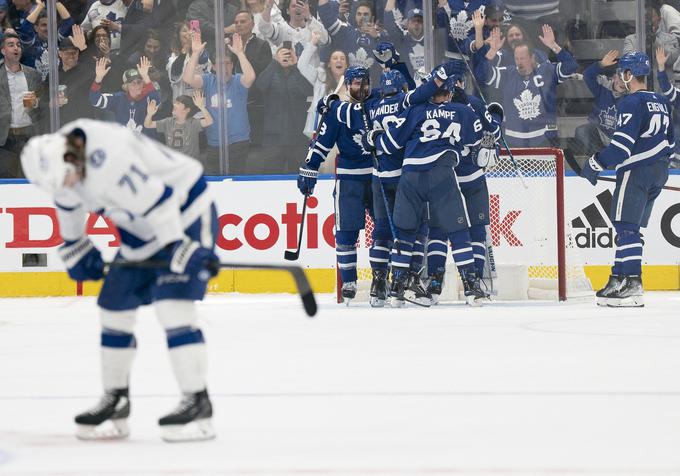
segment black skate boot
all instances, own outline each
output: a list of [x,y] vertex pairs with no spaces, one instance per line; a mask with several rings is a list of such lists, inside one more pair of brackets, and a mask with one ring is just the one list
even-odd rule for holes
[[346,305],[349,305],[350,301],[356,297],[357,289],[357,284],[355,280],[350,282],[343,282],[341,290],[341,295]]
[[433,275],[429,276],[429,283],[427,289],[427,293],[430,295],[432,304],[435,305],[439,302],[439,299],[442,292],[444,276],[445,272],[444,268],[439,268]]
[[77,428],[76,436],[80,439],[87,440],[120,439],[129,436],[129,431],[127,420],[130,414],[130,406],[128,388],[107,391],[96,406],[91,409],[76,416],[75,421]]
[[618,291],[621,287],[623,283],[623,276],[615,275],[610,275],[607,283],[605,287],[596,292],[597,304],[601,306],[607,306],[607,298],[612,294]]
[[212,439],[216,436],[211,424],[212,410],[212,406],[206,389],[204,391],[185,395],[182,399],[177,407],[169,414],[159,419],[162,439],[168,442],[197,441]]
[[407,286],[404,293],[404,299],[408,302],[424,307],[430,307],[432,304],[431,296],[427,292],[422,283],[419,273],[411,270],[408,277]]
[[605,294],[604,292],[608,287],[614,276],[610,277],[610,281],[605,288],[597,293],[598,301],[598,305],[612,307],[644,307],[642,282],[640,276],[632,275],[622,275],[617,277],[616,285]]
[[466,297],[466,303],[471,306],[480,306],[482,302],[490,300],[490,295],[483,290],[481,286],[481,280],[475,271],[467,273],[465,272],[461,272],[461,276],[464,287],[464,293]]
[[406,286],[407,288],[408,273],[405,271],[392,271],[392,280],[390,290],[390,303],[391,307],[396,308],[400,308],[405,305],[405,301],[404,297]]
[[370,292],[370,305],[373,307],[384,307],[387,296],[388,289],[387,288],[387,270],[380,270],[376,269],[372,271],[373,275]]

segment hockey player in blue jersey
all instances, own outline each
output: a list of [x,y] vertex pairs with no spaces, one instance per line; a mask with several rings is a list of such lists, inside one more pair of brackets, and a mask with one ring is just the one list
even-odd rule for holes
[[[485,275],[486,253],[486,229],[489,224],[489,198],[484,169],[495,166],[497,159],[497,142],[500,138],[500,127],[503,117],[503,109],[500,104],[490,103],[488,107],[480,98],[464,93],[466,64],[461,60],[453,60],[459,63],[460,73],[454,76],[456,82],[451,101],[470,106],[475,112],[478,118],[485,128],[481,142],[477,146],[461,148],[460,159],[455,169],[458,184],[463,195],[470,225],[469,231],[476,272],[483,280],[490,277]],[[434,304],[442,291],[447,251],[447,236],[441,229],[431,228],[427,248],[429,283],[427,290]],[[456,261],[461,250],[454,250],[453,256]],[[487,290],[491,287],[487,284]]]
[[365,146],[391,155],[401,148],[405,148],[402,172],[395,202],[394,219],[397,236],[391,252],[392,274],[390,296],[403,299],[408,277],[408,271],[417,231],[423,220],[427,219],[430,227],[440,229],[451,238],[459,269],[464,285],[467,302],[472,306],[489,297],[482,289],[475,267],[469,232],[469,222],[465,209],[464,199],[458,186],[454,167],[460,159],[460,150],[464,147],[474,147],[480,143],[484,127],[474,111],[467,105],[449,102],[455,87],[455,78],[449,78],[427,103],[411,107],[399,116],[397,122],[384,131],[374,130],[367,132],[363,139]]
[[[104,279],[97,303],[100,311],[102,380],[105,394],[97,406],[75,417],[78,438],[92,440],[128,437],[127,419],[130,413],[129,390],[130,372],[136,349],[134,330],[137,308],[153,303],[158,319],[165,329],[170,357],[175,376],[184,397],[176,409],[159,420],[163,439],[170,441],[202,440],[215,437],[211,425],[212,407],[206,388],[206,351],[194,301],[204,298],[208,278],[216,273],[216,259],[213,250],[217,228],[216,209],[207,189],[200,163],[142,135],[115,124],[89,120],[78,120],[66,125],[56,133],[32,138],[22,151],[21,161],[26,178],[53,197],[56,206],[60,232],[65,243],[58,250],[71,278],[78,281]],[[120,233],[121,245],[116,259],[121,265],[111,267],[106,275],[100,253],[84,232],[89,211],[111,218]],[[159,267],[144,266],[145,261],[155,262]]]
[[622,307],[640,307],[644,305],[641,275],[642,250],[643,245],[639,229],[646,227],[655,201],[668,177],[669,158],[673,155],[675,143],[668,99],[660,95],[646,90],[646,77],[651,71],[649,59],[645,53],[631,52],[619,58],[617,72],[630,93],[619,102],[617,126],[610,144],[587,161],[582,170],[581,174],[595,186],[599,172],[607,168],[614,168],[616,172],[616,186],[614,192],[610,217],[617,233],[614,265],[606,287],[597,292],[598,304],[603,306]]

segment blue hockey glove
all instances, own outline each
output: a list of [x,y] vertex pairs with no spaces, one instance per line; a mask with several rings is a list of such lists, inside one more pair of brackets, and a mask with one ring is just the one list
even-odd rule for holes
[[170,259],[169,268],[172,273],[181,274],[187,274],[193,276],[197,276],[200,281],[208,281],[209,278],[217,275],[219,268],[219,260],[212,250],[202,247],[200,243],[186,238],[182,241],[178,241],[170,245]]
[[594,154],[585,162],[581,172],[581,176],[585,178],[593,185],[597,185],[597,178],[599,174],[603,169],[602,165],[600,163],[597,158],[597,154]]
[[491,102],[493,103],[488,104],[487,109],[490,114],[500,123],[502,123],[504,118],[504,110],[501,104],[500,104],[496,102]]
[[378,130],[370,130],[362,135],[361,141],[362,143],[362,147],[367,151],[374,151],[376,148],[375,144],[378,138],[382,131]]
[[76,241],[67,241],[59,248],[58,252],[67,269],[69,275],[73,280],[80,281],[92,280],[94,281],[102,279],[104,275],[104,264],[99,251],[86,235],[80,239]]
[[430,75],[433,78],[439,79],[440,81],[445,82],[449,75],[447,74],[446,69],[443,65],[439,65],[433,69]]
[[316,170],[302,166],[299,170],[299,174],[297,182],[298,188],[303,195],[311,195],[313,194],[319,172]]
[[337,94],[329,94],[320,99],[317,105],[317,112],[321,115],[326,113],[330,109],[332,104],[340,99]]
[[383,67],[388,68],[393,68],[398,62],[400,57],[392,42],[380,42],[377,46],[373,51],[373,54],[375,58]]

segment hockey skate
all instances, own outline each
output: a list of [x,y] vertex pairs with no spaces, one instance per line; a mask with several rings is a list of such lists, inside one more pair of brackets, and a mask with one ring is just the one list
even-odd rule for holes
[[76,434],[77,438],[84,440],[101,440],[126,438],[129,434],[129,430],[127,419],[130,413],[130,406],[127,388],[107,391],[96,406],[91,409],[76,416],[75,421],[77,425],[77,429]]
[[159,423],[161,430],[161,436],[164,441],[171,442],[201,441],[215,438],[216,436],[211,423],[212,411],[212,406],[206,389],[203,391],[191,394],[186,394],[180,402],[176,409],[167,415],[159,419]]
[[420,276],[417,272],[409,272],[406,290],[404,292],[404,300],[422,307],[430,307],[432,304],[431,296],[428,294],[421,281]]
[[444,273],[444,269],[438,269],[433,275],[429,277],[429,282],[427,288],[427,292],[430,296],[432,305],[436,305],[439,301],[442,291],[443,287]]
[[470,273],[461,272],[461,276],[464,288],[464,296],[465,294],[467,304],[474,307],[481,306],[483,302],[490,300],[490,295],[483,290],[481,286],[481,280],[475,272],[468,272]]
[[350,301],[356,297],[357,289],[357,284],[355,280],[350,282],[343,282],[341,290],[341,295],[346,305],[349,305]]
[[390,306],[394,308],[400,308],[405,306],[405,301],[404,296],[407,284],[408,276],[407,272],[392,272],[392,280],[390,290]]
[[370,290],[370,303],[371,307],[384,307],[388,292],[387,277],[387,270],[377,270],[373,270],[373,277]]
[[626,275],[617,276],[611,275],[606,286],[596,293],[598,306],[615,307],[644,307],[642,280],[640,276]]

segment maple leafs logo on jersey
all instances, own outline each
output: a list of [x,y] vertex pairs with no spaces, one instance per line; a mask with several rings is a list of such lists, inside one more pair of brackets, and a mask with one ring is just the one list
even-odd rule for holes
[[369,56],[367,51],[363,48],[359,48],[356,53],[349,53],[349,62],[351,66],[359,66],[368,69],[374,64],[375,60]]
[[606,129],[611,130],[615,129],[617,120],[617,111],[615,106],[611,106],[606,109],[603,109],[599,114],[600,125]]
[[515,98],[514,97],[513,102],[518,111],[519,118],[523,120],[531,120],[540,116],[540,106],[541,98],[539,94],[535,96],[526,88],[521,94],[519,99]]
[[354,134],[352,137],[353,140],[361,150],[363,155],[364,154],[368,154],[369,152],[364,149],[362,142],[362,134]]
[[421,44],[415,44],[409,54],[409,59],[414,71],[424,67],[424,46]]
[[456,40],[462,40],[467,38],[468,32],[472,29],[473,25],[472,21],[465,10],[461,10],[457,15],[453,16],[450,20],[450,36]]
[[134,119],[131,116],[126,125],[127,128],[132,131],[141,133],[143,129],[143,125],[138,125]]

